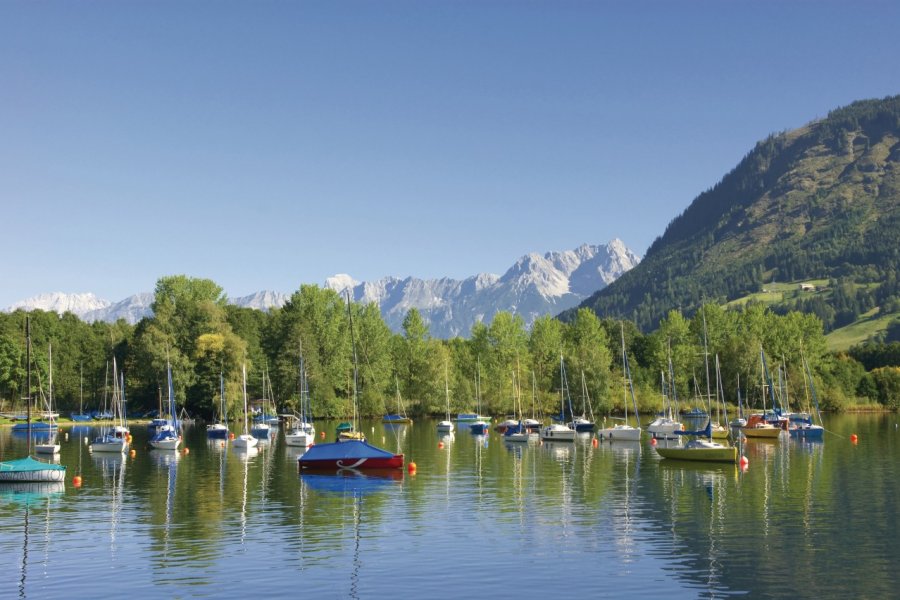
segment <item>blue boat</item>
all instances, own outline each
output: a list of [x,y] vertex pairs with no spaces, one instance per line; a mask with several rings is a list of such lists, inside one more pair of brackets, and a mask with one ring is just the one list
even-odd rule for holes
[[470,432],[475,435],[484,435],[488,433],[489,428],[489,424],[482,421],[478,421],[470,425]]
[[93,419],[90,414],[84,413],[73,413],[69,416],[73,422],[91,422]]
[[12,432],[27,432],[30,426],[32,434],[45,434],[57,431],[58,427],[56,423],[44,422],[33,422],[29,425],[28,423],[18,423],[12,426]]

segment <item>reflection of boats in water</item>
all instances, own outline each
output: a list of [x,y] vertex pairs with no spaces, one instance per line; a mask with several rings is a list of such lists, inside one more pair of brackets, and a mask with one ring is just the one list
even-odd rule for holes
[[243,483],[240,520],[240,541],[243,546],[246,537],[247,521],[248,489],[248,481],[249,465],[252,459],[256,457],[259,453],[259,448],[253,445],[248,447],[233,447],[234,455],[244,464]]
[[575,453],[573,444],[569,443],[556,442],[544,440],[541,445],[542,449],[550,454],[554,459],[561,461],[567,461],[570,455]]
[[335,473],[328,474],[308,472],[301,473],[301,479],[309,488],[318,492],[356,495],[367,494],[388,489],[403,480],[403,475],[402,471],[394,469],[358,471],[351,469],[344,469]]

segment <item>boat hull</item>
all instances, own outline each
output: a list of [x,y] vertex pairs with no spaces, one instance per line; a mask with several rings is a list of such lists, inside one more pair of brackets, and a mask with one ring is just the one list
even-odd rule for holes
[[254,448],[258,445],[258,440],[254,437],[250,435],[244,434],[235,438],[232,442],[233,447],[238,448],[246,449],[250,448]]
[[602,440],[607,440],[612,441],[616,440],[631,441],[640,441],[641,437],[641,428],[626,427],[622,427],[617,427],[602,429],[597,432],[598,437]]
[[90,448],[92,452],[98,452],[121,453],[125,451],[127,444],[124,439],[112,439],[114,440],[102,441],[96,441],[90,444]]
[[380,469],[397,469],[403,467],[404,455],[392,453],[373,446],[363,441],[347,441],[312,446],[305,454],[298,459],[298,465],[300,469],[322,470],[333,469],[353,469],[357,470]]
[[761,427],[757,428],[753,427],[744,427],[742,430],[745,437],[759,439],[776,439],[779,437],[782,430],[776,427]]
[[571,442],[575,440],[576,436],[576,431],[565,427],[551,425],[541,430],[540,436],[541,440],[552,441],[561,441]]
[[669,459],[691,461],[737,463],[737,447],[709,448],[685,448],[681,447],[663,448],[657,446],[656,451],[662,458]]
[[211,425],[207,427],[207,437],[211,439],[227,439],[229,431],[227,427],[223,425],[219,424],[220,425]]
[[794,427],[789,429],[790,436],[793,438],[812,439],[823,439],[824,428],[816,425],[811,425],[809,426],[802,426]]
[[66,466],[49,464],[29,457],[22,459],[0,462],[0,482],[64,482],[66,471]]
[[310,447],[314,442],[315,436],[305,432],[299,433],[289,433],[285,434],[285,442],[287,446],[304,447]]

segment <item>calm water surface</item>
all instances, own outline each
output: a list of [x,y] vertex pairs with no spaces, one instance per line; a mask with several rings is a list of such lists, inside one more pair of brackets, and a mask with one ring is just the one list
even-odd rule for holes
[[[363,427],[374,444],[403,453],[418,464],[418,474],[371,477],[297,474],[298,449],[285,447],[283,437],[249,455],[207,440],[202,426],[186,430],[187,454],[146,449],[146,427],[133,425],[135,457],[91,454],[82,441],[93,433],[86,428],[67,428],[60,461],[68,467],[67,483],[61,489],[0,488],[0,598],[113,597],[220,597],[240,594],[309,595],[318,598],[371,598],[544,597],[563,594],[585,597],[664,596],[682,598],[746,595],[753,597],[893,597],[900,584],[897,568],[900,548],[900,433],[897,415],[831,416],[824,442],[748,442],[744,448],[751,465],[743,474],[736,467],[661,461],[648,442],[591,445],[588,436],[573,444],[506,444],[496,432],[484,437],[458,432],[440,448],[433,421],[391,428],[370,422]],[[0,429],[2,458],[23,456],[25,439]],[[84,476],[81,489],[70,482],[77,472]],[[319,423],[317,427],[332,433],[334,423]],[[860,435],[857,446],[848,441],[850,432]]]

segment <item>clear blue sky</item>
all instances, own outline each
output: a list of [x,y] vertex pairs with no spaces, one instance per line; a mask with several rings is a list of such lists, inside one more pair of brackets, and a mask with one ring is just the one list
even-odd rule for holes
[[757,141],[774,132],[797,127],[853,100],[900,94],[900,3],[889,1],[505,2],[223,2],[201,2],[0,2],[0,308],[38,293],[92,291],[112,301],[152,288],[159,275],[179,273],[212,278],[234,297],[267,288],[287,292],[342,271],[364,280],[386,275],[432,277],[501,272],[525,252],[567,249],[620,237],[639,254],[697,194],[716,183]]

